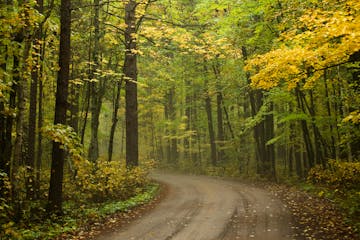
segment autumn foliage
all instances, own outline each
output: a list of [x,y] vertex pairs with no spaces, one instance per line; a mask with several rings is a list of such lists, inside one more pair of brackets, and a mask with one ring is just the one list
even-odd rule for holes
[[246,69],[256,73],[251,77],[253,86],[265,89],[269,89],[278,86],[284,86],[290,89],[295,88],[299,82],[305,81],[304,88],[308,89],[313,87],[315,82],[324,76],[325,70],[349,63],[353,61],[352,57],[360,51],[360,5],[358,1],[340,1],[340,3],[332,1],[323,1],[319,8],[307,11],[299,20],[298,24],[292,29],[283,33],[279,39],[278,47],[271,51],[255,57],[248,61]]
[[325,168],[324,166],[318,165],[310,170],[308,174],[308,180],[314,183],[319,184],[326,185],[326,186],[337,190],[341,189],[354,190],[359,190],[360,184],[360,162],[342,162],[334,160],[330,160]]

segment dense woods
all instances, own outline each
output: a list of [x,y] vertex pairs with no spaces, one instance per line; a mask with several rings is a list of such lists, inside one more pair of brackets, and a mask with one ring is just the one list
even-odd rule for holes
[[150,165],[201,174],[300,182],[306,180],[336,190],[339,198],[348,198],[347,206],[354,217],[359,214],[360,138],[360,13],[360,1],[268,0],[216,0],[117,0],[0,0],[0,210],[1,238],[19,236],[16,226],[64,215],[63,202],[101,202],[111,199],[127,199],[145,191],[149,183],[146,177]]

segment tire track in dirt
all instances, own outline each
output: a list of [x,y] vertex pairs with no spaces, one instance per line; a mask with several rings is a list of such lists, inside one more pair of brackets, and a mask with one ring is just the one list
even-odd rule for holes
[[168,195],[151,211],[131,224],[115,232],[100,235],[96,240],[234,240],[238,239],[261,240],[285,240],[292,239],[291,234],[290,216],[279,200],[273,198],[264,190],[234,181],[227,181],[209,177],[168,174],[154,174],[154,179],[168,185]]

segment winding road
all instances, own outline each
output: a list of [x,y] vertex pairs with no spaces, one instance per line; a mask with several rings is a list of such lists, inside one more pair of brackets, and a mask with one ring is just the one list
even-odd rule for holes
[[168,185],[168,194],[159,204],[156,208],[119,231],[102,235],[96,240],[234,240],[238,239],[245,240],[282,240],[293,239],[292,236],[290,216],[281,202],[271,196],[265,190],[234,181],[227,181],[209,177],[167,174],[154,174],[154,179]]

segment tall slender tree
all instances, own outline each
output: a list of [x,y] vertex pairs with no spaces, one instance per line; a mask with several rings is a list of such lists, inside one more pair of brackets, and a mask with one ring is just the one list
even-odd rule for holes
[[[70,58],[71,54],[70,47],[71,23],[71,0],[61,0],[60,13],[60,23],[61,27],[60,32],[59,66],[57,81],[56,95],[55,112],[54,124],[66,124],[67,100],[68,95],[69,73]],[[62,194],[63,190],[63,174],[65,155],[65,151],[61,148],[60,143],[54,141],[53,144],[52,155],[51,172],[49,192],[48,203],[48,209],[49,213],[53,213],[58,215],[62,215],[62,202],[63,198]]]
[[125,90],[126,134],[126,163],[127,167],[132,167],[138,165],[138,157],[139,153],[138,148],[138,110],[137,87],[137,77],[138,73],[137,66],[137,52],[136,31],[137,33],[136,24],[137,26],[136,10],[138,3],[134,0],[129,0],[125,6],[125,20],[126,28],[124,33],[125,41],[125,56],[123,70],[125,82]]

